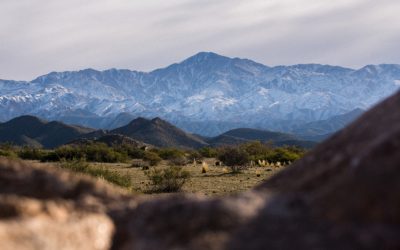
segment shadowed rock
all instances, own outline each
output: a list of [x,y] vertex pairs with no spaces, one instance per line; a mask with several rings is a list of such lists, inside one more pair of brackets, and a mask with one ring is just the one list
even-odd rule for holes
[[242,226],[238,233],[232,237],[229,249],[260,249],[264,247],[273,249],[400,249],[400,182],[400,113],[398,109],[400,105],[400,92],[371,110],[355,122],[320,145],[302,159],[256,188],[256,192],[273,192],[275,198],[267,202],[259,215],[246,225]]
[[17,249],[22,250],[35,249],[39,250],[66,249],[94,249],[98,250],[109,249],[112,243],[112,237],[114,229],[113,223],[105,214],[85,211],[75,206],[74,202],[60,201],[42,201],[10,195],[2,195],[0,198],[0,235],[1,249],[6,250],[13,250]]
[[[302,159],[253,190],[239,195],[221,198],[206,198],[201,196],[180,194],[154,197],[150,198],[127,194],[109,185],[47,167],[40,167],[19,162],[4,160],[0,162],[0,240],[6,244],[28,243],[40,239],[46,247],[59,239],[71,239],[70,249],[78,249],[77,241],[92,240],[84,249],[99,249],[94,244],[100,235],[92,232],[92,220],[107,225],[107,220],[112,222],[116,232],[111,236],[112,226],[103,235],[103,245],[112,244],[112,249],[305,249],[400,249],[400,111],[400,92],[375,107],[349,126],[336,134],[320,145]],[[37,220],[41,226],[39,231],[30,230],[30,220]],[[52,231],[47,237],[42,237],[42,232]],[[80,229],[75,232],[79,237],[73,238],[75,228]]]

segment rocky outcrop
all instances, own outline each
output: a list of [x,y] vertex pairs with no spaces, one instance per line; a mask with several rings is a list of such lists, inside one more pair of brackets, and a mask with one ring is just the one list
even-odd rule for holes
[[111,239],[114,230],[114,226],[111,220],[105,215],[100,213],[88,212],[80,209],[70,202],[62,201],[40,201],[35,199],[23,198],[16,196],[2,196],[0,199],[0,235],[1,249],[8,250],[49,249],[47,250],[60,249],[97,249],[95,250],[109,249],[111,245]]
[[400,153],[400,111],[400,92],[363,115],[355,122],[320,145],[302,159],[253,190],[236,196],[221,198],[210,198],[194,195],[179,194],[150,198],[129,194],[101,182],[57,170],[53,167],[40,167],[33,164],[4,160],[0,161],[0,238],[3,249],[203,249],[400,249]]

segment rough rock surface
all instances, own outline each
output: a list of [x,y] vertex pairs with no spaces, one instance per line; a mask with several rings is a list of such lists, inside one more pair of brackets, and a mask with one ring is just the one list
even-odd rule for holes
[[97,250],[108,249],[111,245],[111,238],[113,234],[114,227],[112,221],[105,214],[85,212],[75,207],[71,202],[59,201],[39,201],[34,199],[24,198],[13,196],[2,196],[0,199],[0,205],[1,209],[0,214],[0,235],[1,249],[5,250],[46,249],[50,250],[57,249],[99,249]]
[[131,195],[104,183],[58,170],[53,167],[42,167],[16,161],[0,160],[0,241],[3,249],[207,249],[400,249],[400,111],[400,92],[372,109],[352,124],[323,143],[302,159],[253,190],[236,196],[221,198],[209,198],[193,195],[178,194],[152,198]]

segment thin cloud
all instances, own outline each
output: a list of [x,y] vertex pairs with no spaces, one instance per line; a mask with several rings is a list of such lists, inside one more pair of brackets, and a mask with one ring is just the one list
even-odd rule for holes
[[181,60],[200,51],[212,51],[234,57],[245,57],[269,65],[305,63],[320,63],[340,65],[356,68],[367,64],[388,63],[400,63],[400,51],[396,48],[400,34],[400,2],[396,0],[344,0],[328,1],[306,0],[175,0],[165,1],[159,0],[139,1],[117,0],[62,0],[58,1],[50,0],[1,0],[0,8],[0,79],[31,79],[39,75],[54,71],[73,70],[91,67],[99,69],[104,69],[113,67],[147,71]]

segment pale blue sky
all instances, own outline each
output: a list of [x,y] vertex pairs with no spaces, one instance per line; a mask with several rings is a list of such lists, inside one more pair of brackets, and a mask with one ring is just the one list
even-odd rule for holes
[[124,68],[147,71],[177,62],[200,51],[211,51],[233,57],[242,57],[251,59],[267,65],[307,63],[321,63],[347,66],[356,68],[367,64],[390,63],[400,63],[400,52],[398,48],[400,39],[400,1],[394,0],[197,0],[0,0],[0,78],[7,79],[29,80],[37,76],[53,71],[73,70],[92,67],[96,69],[117,68]]

